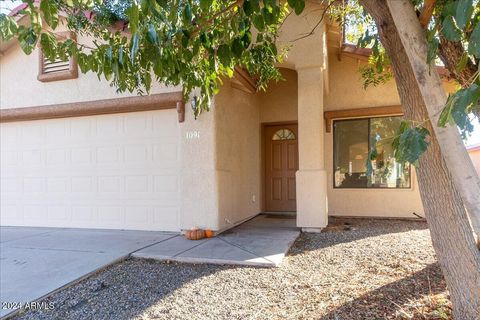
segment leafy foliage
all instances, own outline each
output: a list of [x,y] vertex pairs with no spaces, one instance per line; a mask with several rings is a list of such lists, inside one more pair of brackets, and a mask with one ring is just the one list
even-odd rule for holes
[[444,127],[448,124],[457,125],[461,131],[464,138],[474,129],[468,114],[472,114],[473,109],[479,107],[480,99],[480,86],[474,82],[469,88],[461,89],[454,94],[449,96],[446,106],[443,110],[439,119],[439,125]]
[[[463,70],[468,67],[477,69],[473,77],[463,84],[463,88],[450,95],[438,122],[438,126],[456,125],[465,139],[473,130],[472,123],[480,113],[480,13],[479,0],[440,0],[435,2],[435,6],[432,19],[427,27],[426,38],[428,45],[427,64],[431,66],[439,61],[439,52],[442,42],[458,43],[464,53],[458,61],[454,70],[450,70],[452,75]],[[367,13],[358,8],[361,8],[356,0],[351,0],[348,5],[358,9],[345,10],[345,14],[353,16],[353,22],[364,24],[361,28],[365,32],[356,35],[358,47],[371,48],[372,54],[366,66],[360,67],[360,71],[365,88],[372,86],[377,86],[389,81],[392,77],[389,64],[375,28]],[[406,123],[394,137],[393,144],[398,161],[416,162],[428,145],[425,140],[429,134],[427,129],[420,124],[416,125]],[[424,1],[418,0],[412,1],[419,14],[423,9]],[[372,150],[370,150],[370,158],[374,159],[376,152],[376,144],[372,143]],[[357,17],[359,13],[367,17],[361,18]]]
[[392,145],[395,151],[395,158],[400,162],[406,162],[410,163],[414,165],[418,165],[418,160],[422,154],[426,151],[429,143],[428,143],[427,139],[429,135],[429,131],[425,128],[421,126],[415,126],[409,121],[403,121],[400,127],[399,131],[399,135],[394,138]]
[[[19,26],[13,17],[0,15],[0,36],[6,40],[17,37],[24,52],[29,55],[39,42],[47,57],[75,57],[82,72],[93,72],[111,82],[118,90],[142,93],[150,91],[152,84],[156,82],[171,86],[182,85],[186,99],[196,89],[195,115],[209,108],[211,97],[218,92],[222,77],[232,77],[236,66],[243,67],[258,80],[258,88],[264,88],[269,80],[281,78],[275,65],[283,59],[284,52],[278,50],[275,43],[279,26],[291,9],[299,15],[305,7],[305,0],[290,0],[286,3],[276,0],[214,0],[108,0],[42,0],[39,7],[31,0],[23,0],[28,6],[22,11],[30,20],[28,24]],[[53,33],[62,21],[61,12],[66,18],[66,28],[95,40],[92,44],[56,38]],[[254,35],[253,28],[257,31]]]
[[[264,89],[269,81],[280,78],[280,74],[275,65],[283,59],[285,52],[277,50],[276,40],[279,27],[291,10],[298,15],[304,10],[305,0],[143,0],[41,0],[39,7],[31,0],[23,0],[27,7],[20,12],[29,18],[29,23],[18,25],[14,18],[4,14],[0,15],[0,37],[7,41],[16,36],[23,51],[29,55],[39,43],[49,59],[75,57],[82,72],[93,72],[109,81],[120,91],[148,93],[155,82],[173,86],[181,85],[186,99],[195,91],[192,105],[196,116],[209,108],[211,97],[218,92],[222,77],[232,77],[236,66],[243,67],[256,78],[258,87]],[[433,19],[428,26],[426,37],[429,47],[427,64],[432,65],[438,58],[439,49],[443,40],[461,44],[465,51],[455,67],[457,71],[468,67],[480,65],[480,8],[478,0],[440,0],[436,2]],[[356,0],[331,6],[330,15],[355,34],[346,36],[351,41],[358,39],[358,46],[371,48],[372,54],[366,66],[360,69],[365,88],[372,85],[376,86],[389,81],[392,77],[388,60],[372,21]],[[472,130],[471,113],[479,110],[480,87],[479,70],[462,89],[450,96],[438,124],[442,126],[456,124],[465,136]],[[426,139],[429,133],[422,125],[410,124],[403,125],[393,143],[398,160],[415,163],[428,146]],[[93,43],[86,43],[55,37],[54,32],[63,22],[69,30],[93,39]],[[412,0],[417,9],[421,12],[423,0]],[[353,24],[354,28],[348,28],[347,24]],[[330,5],[334,0],[326,0]]]
[[460,72],[468,66],[476,66],[476,71],[474,75],[460,90],[449,96],[447,103],[439,119],[438,125],[443,127],[448,124],[453,125],[457,125],[461,131],[463,137],[465,138],[472,132],[473,128],[472,121],[474,121],[472,115],[478,115],[478,106],[480,102],[480,91],[479,87],[480,83],[479,75],[480,59],[480,8],[478,0],[445,0],[438,3],[435,9],[433,20],[428,27],[429,52],[428,63],[433,62],[438,53],[439,47],[439,42],[438,38],[442,37],[451,42],[460,44],[460,47],[464,48],[464,53],[457,63],[455,71]]

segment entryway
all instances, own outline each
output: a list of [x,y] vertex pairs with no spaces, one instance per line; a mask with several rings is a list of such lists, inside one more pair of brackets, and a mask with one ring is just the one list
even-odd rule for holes
[[298,169],[298,125],[295,123],[272,124],[266,124],[263,131],[264,149],[264,180],[265,184],[264,195],[264,211],[269,212],[296,212],[296,180],[295,176]]
[[184,236],[180,235],[133,253],[132,257],[162,260],[169,260],[181,262],[241,265],[265,267],[279,267],[290,247],[300,234],[300,230],[296,227],[295,220],[287,216],[262,214],[247,221],[212,238],[206,238],[198,241],[186,240]]

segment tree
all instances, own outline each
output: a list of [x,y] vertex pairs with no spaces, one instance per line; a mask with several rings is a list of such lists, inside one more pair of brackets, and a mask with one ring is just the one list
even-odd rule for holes
[[[438,97],[443,97],[428,109],[432,121],[440,125],[432,127],[440,140],[440,145],[450,171],[467,209],[474,230],[478,237],[480,233],[480,180],[461,141],[455,128],[455,123],[465,138],[473,128],[470,117],[474,114],[477,118],[480,111],[479,52],[475,43],[480,43],[480,25],[478,21],[480,14],[480,7],[475,7],[474,1],[444,1],[426,0],[423,8],[417,4],[420,24],[427,29],[425,36],[428,44],[427,59],[427,65],[431,64],[437,56],[444,62],[451,75],[461,84],[463,88],[450,96],[447,105],[443,92],[438,91]],[[360,40],[358,45],[365,46],[373,43],[372,56],[368,67],[361,68],[365,86],[374,85],[388,81],[391,73],[389,69],[390,59],[386,56],[375,28],[372,32],[368,30]],[[415,162],[428,145],[421,141],[430,133],[419,123],[405,123],[402,134],[412,137],[411,144],[398,145],[398,139],[394,142],[398,147],[397,154],[400,159],[406,155],[409,162]],[[427,72],[430,76],[431,65]]]
[[[200,88],[200,93],[193,103],[196,115],[209,108],[211,97],[218,92],[222,77],[232,77],[236,66],[240,66],[256,77],[260,88],[265,87],[270,80],[280,78],[280,74],[275,65],[282,60],[284,52],[278,52],[275,43],[278,29],[290,8],[299,14],[305,6],[304,0],[291,0],[284,4],[274,0],[264,1],[260,8],[260,0],[188,0],[125,0],[121,1],[83,0],[41,0],[39,6],[32,0],[24,0],[25,8],[19,13],[26,15],[30,21],[25,25],[18,25],[13,17],[4,14],[0,15],[0,36],[7,41],[16,36],[25,54],[30,54],[39,43],[46,57],[52,60],[58,56],[65,60],[70,56],[75,57],[82,72],[93,72],[109,81],[120,91],[148,93],[153,81],[175,86],[182,84],[186,99],[195,88]],[[59,39],[53,34],[63,16],[66,20],[66,28],[94,38],[93,45],[78,43],[70,39]],[[118,24],[118,18],[125,19],[123,24]],[[251,31],[253,27],[258,31],[254,36]]]
[[[421,25],[426,29],[426,38],[428,45],[427,62],[429,74],[432,67],[431,62],[438,58],[443,61],[450,74],[463,88],[450,96],[447,105],[444,98],[429,110],[431,118],[436,125],[433,128],[440,140],[440,146],[444,148],[443,153],[469,214],[470,220],[480,247],[480,179],[455,129],[455,124],[460,130],[464,138],[472,132],[473,114],[479,120],[480,107],[479,54],[476,43],[480,43],[480,27],[478,20],[480,9],[473,0],[458,1],[454,0],[425,0],[422,8],[422,1],[412,1],[416,6],[416,12]],[[360,6],[356,0],[350,0],[348,8],[340,11],[341,15],[347,15],[347,19],[352,21],[354,26],[363,25],[362,34],[356,34],[359,46],[366,47],[371,46],[372,50],[368,65],[360,68],[365,87],[382,84],[391,79],[390,60],[381,44],[376,27],[371,25],[371,17],[360,9]],[[394,141],[397,159],[411,162],[415,164],[421,154],[429,145],[423,141],[430,134],[421,121],[416,123],[405,121]],[[371,153],[371,158],[375,158],[376,149],[374,144]],[[400,143],[402,135],[404,142],[409,139],[410,143]],[[391,141],[394,137],[386,139]]]
[[[5,41],[17,36],[23,50],[29,54],[39,42],[48,59],[76,57],[82,72],[92,71],[104,77],[121,91],[148,92],[153,80],[169,85],[182,85],[186,99],[196,87],[201,93],[191,101],[197,116],[202,110],[208,110],[210,98],[218,91],[223,76],[232,77],[235,66],[241,66],[258,79],[258,85],[264,88],[269,80],[281,77],[275,66],[283,58],[283,52],[278,52],[275,43],[279,27],[291,9],[297,14],[303,12],[305,0],[290,0],[286,2],[275,0],[152,0],[128,1],[124,9],[96,0],[42,0],[38,8],[32,0],[23,0],[26,4],[23,12],[30,20],[30,24],[18,25],[13,17],[0,15],[0,35]],[[432,14],[442,21],[430,28],[431,32],[424,34],[418,20],[408,20],[409,31],[416,32],[415,42],[407,42],[395,23],[416,16],[413,6],[406,0],[397,2],[406,6],[397,8],[398,12],[392,12],[393,1],[359,0],[374,18],[381,38],[367,35],[375,43],[373,59],[379,71],[390,60],[408,121],[402,126],[400,134],[393,142],[399,160],[421,163],[418,169],[419,183],[434,246],[450,289],[456,317],[460,319],[475,319],[480,309],[480,268],[479,255],[463,203],[468,206],[468,212],[475,217],[479,192],[478,177],[462,171],[467,160],[459,142],[458,134],[453,126],[443,129],[437,127],[438,108],[443,109],[439,121],[439,125],[456,124],[466,133],[470,129],[468,115],[476,110],[480,96],[479,75],[470,82],[464,68],[453,74],[462,79],[464,88],[451,96],[445,105],[440,90],[438,76],[430,66],[438,51],[451,65],[477,65],[480,54],[480,10],[473,5],[475,0],[442,0],[438,6],[433,5]],[[96,41],[90,46],[67,39],[57,39],[53,33],[63,15],[66,19],[68,29],[91,36]],[[452,2],[465,4],[468,14],[452,17]],[[462,45],[450,43],[459,32]],[[113,28],[119,18],[125,20],[122,28]],[[381,41],[388,56],[377,49]],[[388,75],[383,74],[379,81],[388,80]],[[253,27],[258,31],[254,36],[251,31]]]
[[[432,240],[450,292],[456,319],[477,319],[480,315],[480,253],[473,238],[466,212],[456,186],[452,181],[452,168],[448,168],[447,157],[442,157],[442,150],[444,155],[450,150],[456,152],[452,143],[462,144],[455,127],[439,128],[435,125],[446,101],[439,77],[435,70],[430,70],[427,61],[427,39],[414,10],[413,4],[406,0],[389,0],[382,2],[371,0],[360,0],[360,2],[372,16],[376,22],[381,41],[388,54],[397,83],[398,92],[401,98],[405,117],[413,122],[422,123],[431,133],[430,145],[419,159],[420,163],[417,173],[422,200],[432,236]],[[455,165],[465,165],[464,161]],[[443,242],[441,238],[450,240]],[[451,136],[445,140],[445,135]],[[439,148],[443,142],[443,149]]]

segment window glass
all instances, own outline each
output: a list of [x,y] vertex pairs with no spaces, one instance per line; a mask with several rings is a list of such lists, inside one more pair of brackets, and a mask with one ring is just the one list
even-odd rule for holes
[[[337,188],[406,188],[410,187],[410,166],[401,164],[396,162],[391,144],[392,142],[391,137],[395,136],[402,119],[401,117],[384,117],[380,118],[362,119],[334,121],[334,186]],[[378,157],[372,161],[373,170],[370,176],[367,175],[367,162],[370,145],[376,142],[377,144]]]
[[368,185],[366,161],[368,154],[368,119],[335,121],[334,126],[334,153],[335,175],[335,187],[362,188]]
[[277,131],[273,134],[272,140],[294,140],[296,139],[295,135],[291,130],[287,129],[281,129]]
[[392,117],[372,118],[370,121],[370,144],[376,143],[378,155],[375,160],[372,160],[373,171],[369,181],[372,187],[389,188],[406,188],[410,187],[410,166],[405,164],[397,163],[394,157],[394,152],[392,146],[392,139],[397,133],[402,120],[402,118],[397,116],[398,117]]

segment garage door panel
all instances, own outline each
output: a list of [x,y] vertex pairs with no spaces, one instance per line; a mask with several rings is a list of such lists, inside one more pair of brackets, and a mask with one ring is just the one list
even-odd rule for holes
[[1,168],[1,196],[2,202],[1,225],[14,225],[132,229],[178,231],[179,183],[179,129],[175,109],[135,113],[47,120],[1,124],[1,131]]

